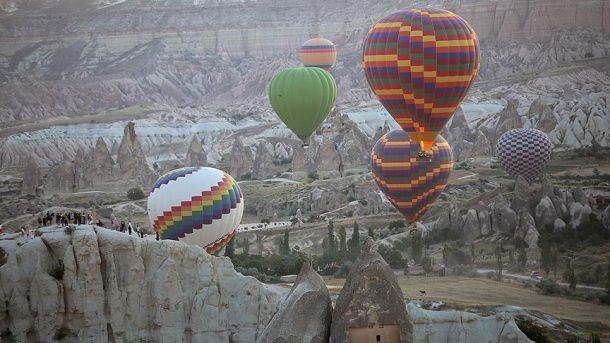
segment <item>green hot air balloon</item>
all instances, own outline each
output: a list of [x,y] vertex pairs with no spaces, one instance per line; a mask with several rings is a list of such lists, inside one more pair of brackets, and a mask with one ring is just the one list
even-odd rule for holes
[[333,106],[336,98],[336,83],[331,74],[321,68],[313,67],[301,67],[297,68],[288,68],[281,71],[274,76],[269,85],[269,100],[274,110],[289,129],[299,137],[305,145],[313,132],[321,125]]

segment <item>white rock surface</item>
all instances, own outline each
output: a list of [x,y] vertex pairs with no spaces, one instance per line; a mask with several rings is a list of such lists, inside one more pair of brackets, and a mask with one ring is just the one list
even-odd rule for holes
[[[15,240],[0,239],[0,247],[8,253],[7,262],[0,267],[0,331],[9,330],[17,342],[45,341],[61,332],[79,342],[134,342],[143,340],[149,342],[254,342],[276,311],[287,290],[263,284],[251,277],[245,277],[235,271],[229,259],[213,257],[200,248],[173,241],[160,241],[140,239],[110,230],[83,225],[78,227],[72,236],[67,234],[62,229],[44,228],[44,234],[19,246]],[[51,272],[63,260],[63,278]],[[2,311],[6,305],[9,311]]]
[[455,343],[495,342],[510,343],[532,342],[518,328],[511,315],[507,313],[499,313],[494,316],[483,317],[470,313],[458,311],[434,311],[424,310],[412,304],[407,305],[410,318],[413,324],[413,341],[420,343],[434,343],[438,342]]

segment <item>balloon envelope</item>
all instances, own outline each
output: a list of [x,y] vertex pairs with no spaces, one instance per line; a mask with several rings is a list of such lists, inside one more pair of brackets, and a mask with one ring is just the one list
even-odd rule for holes
[[437,136],[455,111],[465,96],[479,70],[479,44],[475,32],[462,18],[448,11],[440,10],[407,9],[393,13],[382,19],[373,26],[366,37],[363,50],[363,68],[369,84],[379,100],[401,127],[414,140],[420,142],[424,150],[428,150]]
[[317,67],[329,70],[336,61],[336,47],[330,40],[322,38],[312,38],[303,43],[300,50],[300,59],[303,65],[307,67]]
[[381,137],[376,143],[372,150],[371,161],[372,174],[380,189],[405,218],[408,222],[412,223],[416,221],[423,215],[445,188],[453,166],[453,160],[452,151],[449,144],[439,135],[430,150],[431,161],[421,161],[417,156],[421,149],[420,144],[410,139],[403,130],[394,130]]
[[552,149],[552,144],[548,136],[544,132],[534,129],[520,128],[505,132],[496,143],[496,154],[501,163],[509,174],[515,178],[521,175],[529,184],[533,181],[535,177],[541,173],[551,157]]
[[244,202],[242,193],[236,181],[228,174],[218,169],[206,167],[188,167],[174,170],[160,177],[151,189],[147,204],[149,219],[155,231],[159,233],[161,239],[179,240],[205,248],[210,253],[216,252],[229,242],[241,220],[244,208]]
[[334,105],[336,94],[336,86],[334,78],[327,72],[322,69],[313,67],[286,68],[274,76],[270,83],[268,93],[270,102],[274,110],[289,129],[293,132],[305,143],[311,135],[322,123]]

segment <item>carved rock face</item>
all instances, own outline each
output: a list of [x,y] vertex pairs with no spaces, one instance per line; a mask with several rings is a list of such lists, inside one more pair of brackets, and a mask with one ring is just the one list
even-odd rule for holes
[[409,319],[402,292],[394,274],[388,265],[377,251],[377,247],[373,240],[369,237],[363,245],[361,255],[352,267],[347,279],[334,308],[331,330],[330,342],[337,343],[347,342],[350,328],[362,328],[380,325],[400,325],[400,343],[412,342],[412,325]]

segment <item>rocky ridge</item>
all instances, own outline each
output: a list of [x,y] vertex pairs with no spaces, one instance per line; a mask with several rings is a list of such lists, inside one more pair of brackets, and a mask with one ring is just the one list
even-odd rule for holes
[[0,239],[0,246],[8,255],[0,270],[0,330],[19,342],[45,340],[52,337],[69,341],[133,341],[144,339],[155,342],[186,341],[228,342],[254,342],[275,312],[285,294],[284,290],[262,284],[253,278],[236,273],[228,259],[212,257],[199,248],[172,241],[160,241],[130,237],[117,232],[90,226],[77,226],[72,234],[60,229],[43,229],[43,234],[23,244],[11,239]]

